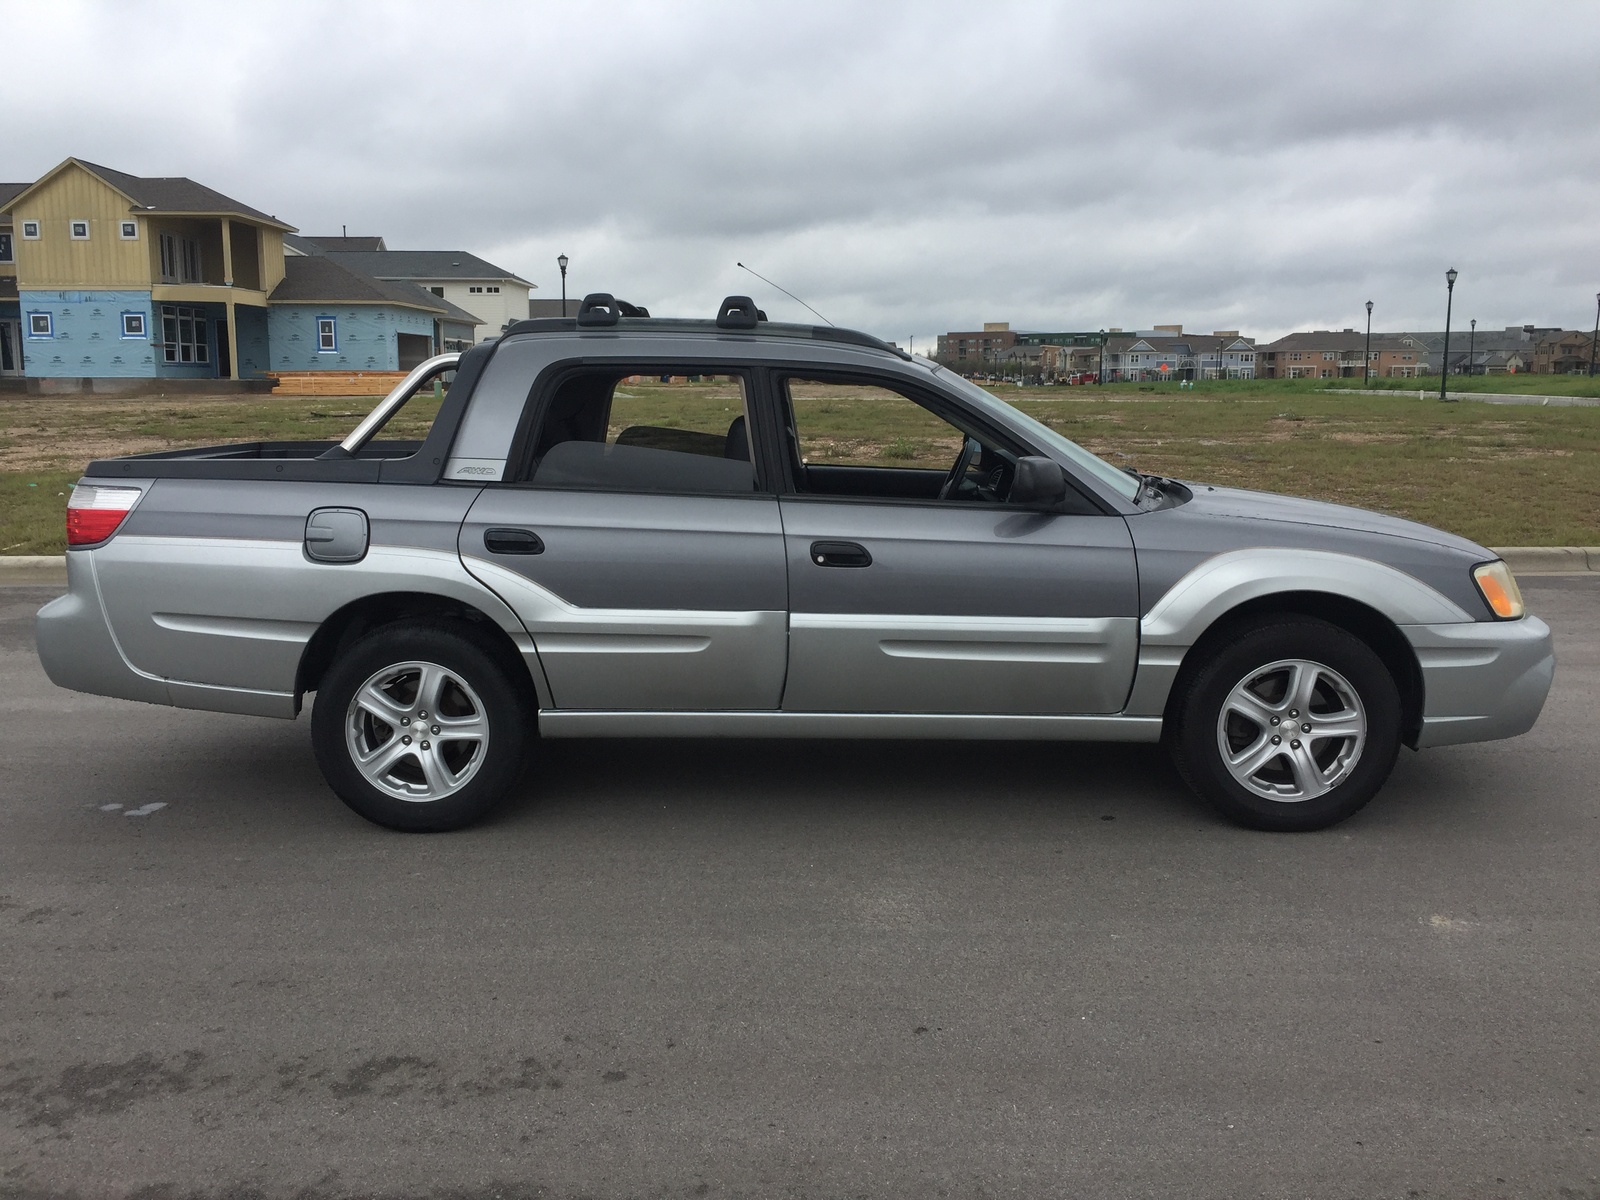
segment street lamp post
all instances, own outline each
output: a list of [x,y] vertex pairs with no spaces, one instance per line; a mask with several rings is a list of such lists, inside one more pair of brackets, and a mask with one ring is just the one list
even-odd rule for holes
[[1452,268],[1446,271],[1447,285],[1447,316],[1441,365],[1441,377],[1440,398],[1441,402],[1448,402],[1447,390],[1448,374],[1448,361],[1451,313],[1453,302],[1453,288],[1459,273]]
[[1370,299],[1365,305],[1367,316],[1367,322],[1364,355],[1364,388],[1370,380],[1370,353],[1371,321],[1374,304]]
[[1469,350],[1469,354],[1467,366],[1467,374],[1471,375],[1475,375],[1475,338],[1476,318],[1470,320]]
[[1589,377],[1594,378],[1596,371],[1596,344],[1600,342],[1600,294],[1597,294],[1597,312],[1594,336],[1591,343],[1591,359],[1589,367]]
[[561,277],[562,317],[567,316],[566,307],[567,302],[566,295],[566,282],[569,259],[564,253],[558,256],[557,261]]

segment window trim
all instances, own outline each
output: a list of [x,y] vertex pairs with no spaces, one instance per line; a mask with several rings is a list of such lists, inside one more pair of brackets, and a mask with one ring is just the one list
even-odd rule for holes
[[[121,315],[121,338],[125,340],[144,340],[147,336],[148,319],[144,312],[135,310],[122,310]],[[129,332],[129,318],[136,318],[139,324],[138,332]]]
[[[1040,513],[1038,506],[1000,502],[975,505],[963,501],[918,499],[909,497],[835,496],[804,491],[797,486],[798,445],[787,446],[786,402],[783,386],[788,378],[799,377],[813,381],[876,386],[901,395],[949,423],[968,436],[985,437],[1016,456],[1038,456],[1056,462],[1055,456],[1028,442],[942,391],[920,385],[919,381],[862,369],[821,367],[805,364],[768,364],[768,395],[781,436],[774,438],[783,473],[783,498],[838,503],[928,507],[966,511]],[[1082,508],[1077,512],[1062,515],[1115,515],[1092,490],[1080,483],[1074,470],[1062,464],[1062,470],[1070,490],[1078,495]],[[951,420],[944,410],[959,412],[971,429]],[[916,396],[927,397],[925,404]]]
[[[69,219],[68,224],[69,239],[73,241],[91,241],[92,225],[88,219]],[[83,230],[81,235],[77,232],[80,225]]]
[[[322,354],[335,354],[339,353],[338,338],[337,316],[322,314],[315,317],[316,329],[317,353]],[[331,339],[331,345],[324,345],[324,331],[323,326],[326,321],[328,326],[327,337]]]
[[[138,240],[139,234],[137,220],[120,220],[118,224],[120,239],[129,241]],[[128,232],[131,227],[132,233]]]
[[[39,310],[29,310],[27,314],[28,321],[26,335],[28,339],[46,340],[54,338],[53,313]],[[35,319],[43,316],[45,324],[45,331],[41,333],[35,330]]]
[[42,226],[40,221],[36,219],[20,220],[22,240],[41,240],[42,232]]

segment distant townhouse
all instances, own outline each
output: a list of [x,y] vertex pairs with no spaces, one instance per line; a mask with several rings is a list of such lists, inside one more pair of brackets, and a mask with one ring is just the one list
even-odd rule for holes
[[1535,344],[1533,356],[1535,372],[1541,374],[1586,374],[1589,368],[1593,335],[1587,332],[1565,331],[1550,331]]
[[365,274],[381,280],[413,283],[476,317],[473,340],[480,341],[499,336],[509,324],[529,316],[529,293],[537,286],[500,267],[466,251],[389,250],[381,237],[336,237],[319,236],[290,238],[289,253],[311,257],[330,257]]
[[1409,335],[1373,334],[1369,349],[1365,333],[1352,328],[1339,331],[1314,331],[1293,333],[1259,347],[1261,378],[1307,379],[1362,378],[1365,366],[1374,378],[1411,378],[1427,372],[1427,349],[1423,343]]
[[261,379],[282,372],[392,372],[408,368],[441,349],[471,346],[484,317],[407,278],[375,276],[361,268],[361,260],[382,252],[382,239],[339,239],[335,249],[310,254],[285,246],[299,236],[288,223],[187,178],[136,176],[70,157],[33,184],[0,184],[0,375],[25,377],[31,391],[163,389],[197,381]]
[[1148,333],[1122,334],[1108,338],[1104,348],[1104,376],[1107,382],[1220,379],[1251,379],[1256,377],[1258,352],[1253,339],[1241,336],[1238,331],[1216,331],[1209,335],[1184,334],[1181,326],[1158,326]]

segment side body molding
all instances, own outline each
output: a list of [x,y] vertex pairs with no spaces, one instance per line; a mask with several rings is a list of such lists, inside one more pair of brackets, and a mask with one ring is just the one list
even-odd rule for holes
[[1473,617],[1441,593],[1402,571],[1379,562],[1350,555],[1298,549],[1254,548],[1227,552],[1206,560],[1174,584],[1142,619],[1139,663],[1126,715],[1160,716],[1185,653],[1219,617],[1241,604],[1270,595],[1293,592],[1318,592],[1354,600],[1381,612],[1398,626],[1473,623]]

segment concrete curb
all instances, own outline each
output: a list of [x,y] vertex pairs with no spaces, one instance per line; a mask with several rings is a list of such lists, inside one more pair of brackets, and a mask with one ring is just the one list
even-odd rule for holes
[[[1516,575],[1600,573],[1600,546],[1586,547],[1504,547],[1491,549],[1504,560]],[[0,556],[0,585],[61,584],[66,582],[65,555],[55,556]]]
[[1515,574],[1566,574],[1600,572],[1600,547],[1505,547],[1493,549],[1507,564]]
[[[1494,404],[1506,404],[1540,406],[1600,406],[1600,398],[1591,397],[1512,393],[1462,392],[1446,391],[1446,397],[1451,400],[1484,402]],[[1330,387],[1318,389],[1322,393],[1410,397],[1412,389],[1362,389]],[[1418,399],[1437,399],[1439,395],[1437,387],[1430,389],[1417,389]]]
[[49,584],[64,584],[67,578],[65,556],[12,555],[0,557],[0,585]]

